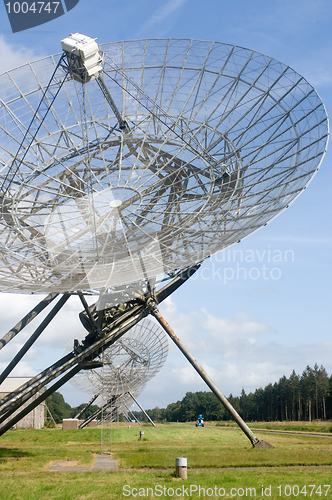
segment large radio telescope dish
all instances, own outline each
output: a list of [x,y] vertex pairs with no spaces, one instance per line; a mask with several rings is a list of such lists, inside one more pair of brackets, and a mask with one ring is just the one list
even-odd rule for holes
[[131,392],[137,395],[142,391],[147,382],[153,378],[162,368],[166,360],[168,353],[168,339],[164,331],[157,323],[145,318],[141,321],[120,339],[107,349],[96,359],[100,359],[103,363],[103,367],[90,370],[81,370],[70,382],[82,391],[94,394],[98,393],[107,395],[108,398]]
[[[250,50],[220,43],[174,39],[121,42],[103,45],[103,80],[128,128],[123,129],[95,80],[83,85],[58,71],[53,86],[63,83],[47,116],[14,176],[10,173],[14,158],[59,60],[59,55],[47,57],[0,75],[0,180],[2,184],[0,240],[0,291],[61,292],[79,290],[99,290],[172,271],[197,262],[249,235],[280,213],[298,196],[315,174],[325,152],[328,136],[328,123],[324,105],[311,85],[295,71],[274,59]],[[23,158],[24,148],[18,154]]]

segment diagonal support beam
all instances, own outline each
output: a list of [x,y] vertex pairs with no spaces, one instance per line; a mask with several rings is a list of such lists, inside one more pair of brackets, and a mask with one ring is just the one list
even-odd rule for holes
[[8,430],[12,427],[29,413],[40,404],[43,402],[69,380],[77,374],[80,369],[79,364],[73,368],[66,374],[48,389],[33,401],[29,404],[21,411],[11,419],[7,422],[6,422],[4,426],[0,428],[0,436],[4,434]]
[[106,100],[110,106],[116,117],[120,127],[120,129],[126,132],[129,132],[129,127],[126,121],[122,117],[109,91],[107,86],[106,86],[103,78],[100,74],[96,79],[96,81],[102,92]]
[[140,423],[137,418],[131,411],[125,403],[124,405],[127,410],[131,415],[135,422],[138,422],[140,425]]
[[41,312],[57,297],[58,293],[51,293],[40,302],[18,323],[5,335],[0,340],[0,350],[21,331]]
[[155,423],[152,420],[149,416],[141,406],[132,394],[131,392],[128,392],[129,396],[130,395],[133,400],[141,410],[148,419],[153,426],[156,427]]
[[[82,429],[90,423],[91,421],[96,419],[103,411],[108,409],[112,407],[112,406],[116,401],[119,397],[120,396],[112,396],[109,400],[91,415],[83,422],[79,425],[78,429]],[[102,419],[99,423],[103,422],[106,419]]]
[[[33,380],[33,384],[29,383],[25,384],[17,391],[5,397],[5,404],[0,407],[0,423],[7,421],[22,404],[29,401],[45,385],[69,370],[69,379],[66,374],[62,379],[64,383],[82,369],[82,361],[95,357],[100,353],[102,348],[107,348],[115,342],[131,328],[149,313],[142,304],[135,307],[116,320],[109,326],[105,326],[103,337],[91,344],[82,347],[82,352],[69,354],[37,376]],[[16,416],[3,427],[0,428],[0,436],[9,429],[8,425],[13,422],[12,426],[18,421]],[[39,405],[39,397],[28,406],[31,409]],[[27,413],[19,413],[22,418]]]
[[[104,408],[105,410],[105,406],[103,406],[101,407],[88,417],[86,418],[84,422],[81,423],[78,427],[79,429],[83,429],[86,426],[93,420],[95,420],[102,412]],[[78,418],[77,416],[76,418]]]
[[48,325],[70,297],[70,294],[64,294],[46,317],[24,345],[5,369],[0,376],[0,384],[3,382],[15,367],[26,353]]
[[[148,304],[151,313],[157,320],[162,327],[181,351],[208,386],[239,426],[248,438],[254,447],[263,447],[259,444],[263,443],[254,434],[226,398],[217,387],[183,343],[177,336],[165,319],[163,317],[157,307],[156,301],[152,298],[148,300]],[[269,447],[273,447],[270,444]]]
[[74,418],[75,419],[80,419],[80,418],[84,413],[92,404],[98,397],[100,394],[98,393],[91,398],[91,399],[84,407]]

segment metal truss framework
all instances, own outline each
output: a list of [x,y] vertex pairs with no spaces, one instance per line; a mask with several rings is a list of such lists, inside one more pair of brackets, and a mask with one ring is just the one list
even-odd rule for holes
[[[271,58],[247,49],[218,43],[169,39],[112,43],[101,47],[102,71],[86,84],[74,80],[63,55],[49,57],[0,75],[0,291],[51,292],[50,296],[30,313],[35,316],[59,293],[64,294],[1,376],[7,376],[72,294],[77,292],[85,309],[80,317],[89,334],[68,354],[0,402],[0,435],[81,370],[102,366],[98,357],[148,314],[153,315],[236,421],[255,447],[262,445],[162,317],[157,306],[200,266],[194,264],[249,235],[283,211],[305,188],[315,174],[325,153],[328,137],[328,121],[323,103],[307,81],[290,68]],[[116,287],[133,286],[130,299],[111,307],[88,306],[82,291],[96,291],[111,297]],[[175,278],[156,293],[151,285],[159,274],[175,274]],[[31,319],[29,315],[0,341],[2,348]],[[54,384],[38,396],[41,389],[54,380]],[[142,280],[146,283],[145,292],[141,293]]]
[[100,46],[104,69],[98,78],[84,85],[71,78],[62,56],[52,56],[0,75],[0,173],[1,193],[0,256],[0,289],[5,291],[46,292],[71,292],[77,290],[100,290],[173,271],[200,261],[213,253],[239,241],[275,217],[297,197],[316,173],[325,152],[328,136],[328,123],[324,105],[310,84],[292,69],[269,57],[250,50],[219,43],[172,39],[120,42]]
[[163,329],[154,322],[145,318],[113,345],[103,351],[96,359],[101,362],[101,367],[89,370],[85,369],[78,373],[70,382],[81,391],[93,394],[99,394],[102,399],[109,399],[118,395],[133,392],[137,394],[141,393],[146,384],[150,380],[158,373],[165,363],[168,352],[168,341]]
[[[94,307],[89,308],[84,297],[80,294],[85,311],[85,325],[89,331],[82,343],[76,343],[72,352],[68,354],[25,384],[19,388],[17,392],[8,395],[1,400],[0,415],[1,434],[9,428],[32,409],[54,392],[83,368],[90,369],[95,366],[95,358],[119,339],[149,313],[143,296],[129,303],[124,304],[117,314],[108,314],[108,310],[96,311]],[[158,300],[162,301],[188,279],[198,266],[181,273],[158,292]],[[57,379],[56,383],[50,387],[34,401],[12,419],[10,418],[23,404],[27,403],[49,383]],[[29,314],[35,315],[35,307]],[[10,363],[12,370],[15,364]],[[7,376],[10,370],[5,369]],[[9,417],[10,421],[3,425]],[[3,338],[9,338],[7,333]],[[36,340],[35,332],[32,337]]]
[[[131,415],[134,420],[137,420],[135,416],[131,411],[129,407],[132,401],[134,401],[144,414],[152,425],[156,427],[155,423],[153,421],[147,413],[142,407],[130,391],[123,394],[119,394],[116,396],[112,396],[103,403],[102,406],[87,418],[79,425],[79,429],[82,429],[88,425],[89,423],[98,418],[100,419],[97,423],[98,426],[105,422],[114,422],[117,418],[121,413],[126,421],[131,421],[129,415]],[[84,412],[85,408],[82,412]]]
[[146,414],[149,421],[156,426],[135,398],[144,390],[146,383],[150,380],[160,371],[166,360],[168,352],[168,344],[167,337],[162,329],[155,323],[145,318],[114,344],[105,350],[97,357],[101,362],[101,366],[91,370],[85,369],[80,371],[70,382],[84,392],[95,394],[87,406],[80,413],[82,414],[89,405],[97,398],[101,401],[101,408],[83,422],[79,427],[84,427],[101,414],[103,421],[112,421],[114,416],[122,413],[128,416],[127,407],[132,399],[142,410]]
[[[161,315],[157,308],[157,304],[161,303],[194,274],[201,265],[197,264],[179,272],[176,277],[160,289],[145,295],[127,304],[118,317],[107,315],[107,310],[99,311],[93,306],[89,307],[83,299],[83,304],[86,308],[85,325],[89,324],[89,333],[81,343],[76,343],[72,352],[68,354],[12,393],[3,398],[0,403],[0,435],[3,434],[22,418],[73,377],[82,369],[90,369],[96,366],[96,358],[105,350],[111,346],[142,319],[152,313],[166,332],[177,345],[182,344],[182,351],[195,369],[206,382],[219,400],[244,432],[254,447],[261,447],[264,443],[257,438],[203,370],[195,359],[175,335]],[[129,393],[113,396],[109,401],[109,407],[114,406],[114,398],[126,397]],[[45,386],[56,380],[52,385],[38,396]],[[23,404],[27,405],[22,409]]]

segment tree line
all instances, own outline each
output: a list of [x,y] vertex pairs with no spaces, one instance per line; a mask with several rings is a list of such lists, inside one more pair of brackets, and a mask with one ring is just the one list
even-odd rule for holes
[[[289,377],[283,376],[274,384],[270,383],[264,389],[260,388],[248,394],[242,389],[241,395],[235,397],[230,394],[228,400],[245,421],[311,421],[315,419],[328,420],[332,419],[332,375],[329,377],[324,367],[316,364],[313,369],[308,365],[301,375],[297,375],[294,370]],[[229,414],[212,392],[197,391],[199,392],[187,392],[182,400],[170,404],[165,408],[157,408],[146,410],[150,417],[156,421],[186,422],[196,420],[198,414],[203,414],[205,419],[217,421],[230,420]],[[148,421],[142,412],[133,412],[140,421]]]
[[[62,394],[57,391],[50,396],[45,401],[47,408],[51,414],[53,418],[56,423],[62,423],[62,420],[68,418],[74,418],[87,404],[82,404],[76,407],[72,407],[67,403],[66,403]],[[88,407],[80,418],[84,420],[87,418],[100,408],[98,405],[91,405]],[[46,420],[49,422],[51,420]]]

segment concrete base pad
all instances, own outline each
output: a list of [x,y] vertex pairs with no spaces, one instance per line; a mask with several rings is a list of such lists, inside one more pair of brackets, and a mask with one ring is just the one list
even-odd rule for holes
[[110,455],[97,455],[96,459],[93,465],[91,470],[96,471],[96,470],[101,471],[114,471],[118,470],[118,464],[116,460],[111,460]]
[[260,441],[252,446],[255,448],[262,448],[271,449],[275,449],[275,447],[269,443],[263,440],[260,440]]
[[55,461],[49,466],[47,470],[51,471],[62,472],[75,472],[98,471],[105,471],[105,472],[118,470],[118,465],[116,460],[111,460],[110,455],[105,454],[101,455],[96,455],[95,460],[92,466],[79,466],[77,461]]

